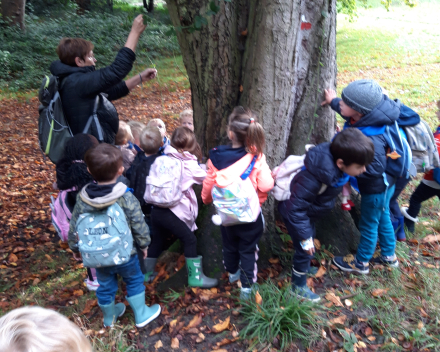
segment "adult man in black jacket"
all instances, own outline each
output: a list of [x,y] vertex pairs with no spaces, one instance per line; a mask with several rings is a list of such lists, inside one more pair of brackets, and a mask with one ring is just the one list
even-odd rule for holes
[[[93,54],[93,43],[80,38],[63,38],[57,48],[57,53],[60,59],[52,63],[50,69],[51,73],[59,78],[60,87],[59,89],[65,115],[73,134],[82,133],[90,116],[92,115],[96,98],[102,93],[107,94],[107,98],[101,96],[98,109],[98,117],[103,130],[104,142],[113,144],[115,136],[118,130],[119,122],[118,115],[114,106],[110,101],[126,96],[136,85],[154,78],[158,72],[154,69],[147,69],[127,80],[122,81],[130,71],[136,58],[135,51],[139,38],[145,29],[142,15],[138,15],[135,19],[125,45],[118,53],[113,63],[105,68],[95,70],[96,59]],[[90,133],[99,138],[95,124],[93,124]]]

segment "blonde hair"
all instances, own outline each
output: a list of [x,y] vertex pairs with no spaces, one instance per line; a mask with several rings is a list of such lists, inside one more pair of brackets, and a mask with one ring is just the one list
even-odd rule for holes
[[129,141],[133,141],[133,137],[130,126],[125,122],[123,121],[119,121],[119,126],[118,131],[115,137],[115,145],[123,145],[127,143]]
[[[147,123],[147,127],[154,127],[158,128],[161,133],[162,137],[165,137],[166,135],[166,126],[162,119],[156,118],[151,120]],[[164,127],[164,130],[163,133],[159,127],[159,125]]]
[[179,115],[180,120],[181,119],[185,116],[189,116],[193,117],[193,110],[191,109],[185,109],[187,110],[183,110]]
[[26,306],[12,311],[0,318],[0,351],[3,352],[75,352],[93,352],[92,348],[89,342],[78,326],[71,322],[64,316],[54,311],[36,306]]
[[134,121],[132,120],[127,123],[128,126],[130,127],[132,135],[135,141],[136,140],[140,140],[140,136],[142,131],[146,126],[146,125],[138,121]]
[[160,131],[155,127],[146,127],[142,132],[140,136],[140,146],[145,153],[148,154],[154,154],[158,152],[163,143],[163,140]]

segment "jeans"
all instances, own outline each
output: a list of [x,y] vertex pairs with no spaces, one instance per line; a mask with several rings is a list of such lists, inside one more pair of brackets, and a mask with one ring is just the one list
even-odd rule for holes
[[384,192],[379,194],[361,194],[361,216],[359,226],[361,237],[356,256],[357,261],[368,262],[373,256],[376,247],[378,236],[382,256],[390,256],[394,255],[396,243],[395,236],[390,217],[390,207],[389,209],[390,200],[394,193],[395,184]]
[[100,285],[96,292],[99,305],[107,305],[113,302],[118,288],[118,282],[117,275],[122,276],[123,280],[126,284],[127,294],[128,297],[134,296],[145,291],[144,280],[144,276],[141,271],[137,255],[136,254],[131,256],[130,260],[126,263],[121,265],[99,268],[96,269],[97,276],[99,284]]

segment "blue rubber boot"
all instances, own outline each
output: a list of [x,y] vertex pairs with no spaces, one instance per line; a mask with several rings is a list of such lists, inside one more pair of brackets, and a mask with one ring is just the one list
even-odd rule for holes
[[241,271],[239,268],[238,271],[235,273],[229,273],[229,282],[232,283],[233,283],[239,280],[240,279]]
[[301,299],[305,299],[313,302],[317,302],[320,301],[320,296],[311,291],[308,287],[306,283],[307,281],[307,273],[300,273],[293,269],[292,272],[292,294],[296,296],[297,298]]
[[98,304],[101,309],[103,313],[104,319],[104,326],[107,327],[112,327],[117,318],[121,317],[125,312],[126,308],[126,306],[122,303],[117,303],[115,306],[114,300],[113,302],[107,305],[102,305],[98,303]]
[[397,231],[396,229],[395,232],[397,241],[406,241],[406,237],[404,227],[404,217],[402,216],[398,218],[397,217],[398,223]]
[[126,298],[130,305],[134,313],[136,326],[139,328],[146,326],[150,322],[159,316],[161,309],[160,305],[155,304],[149,307],[145,304],[145,292],[140,293],[140,294]]

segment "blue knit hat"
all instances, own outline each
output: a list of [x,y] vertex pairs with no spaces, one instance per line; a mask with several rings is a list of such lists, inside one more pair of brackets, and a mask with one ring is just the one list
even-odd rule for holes
[[342,99],[346,105],[364,115],[368,114],[370,112],[381,102],[383,98],[383,94],[382,89],[378,83],[373,80],[358,80],[351,83],[344,88],[341,95]]

